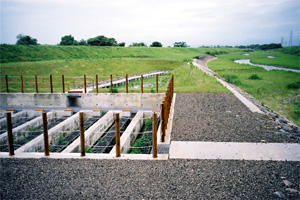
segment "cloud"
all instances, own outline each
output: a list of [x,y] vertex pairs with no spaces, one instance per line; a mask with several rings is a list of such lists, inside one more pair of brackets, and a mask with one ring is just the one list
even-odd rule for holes
[[299,6],[298,1],[290,0],[217,0],[206,1],[202,0],[189,0],[185,1],[177,0],[116,0],[112,1],[106,0],[23,0],[1,0],[1,43],[16,43],[16,34],[23,33],[36,38],[43,44],[58,44],[62,36],[72,34],[78,40],[103,35],[116,38],[119,42],[123,41],[127,43],[144,41],[148,44],[155,40],[160,40],[166,47],[176,41],[187,41],[189,45],[194,46],[217,44],[224,45],[228,44],[232,45],[246,43],[258,43],[280,42],[281,36],[289,34],[290,30],[294,30],[295,40],[299,41]]

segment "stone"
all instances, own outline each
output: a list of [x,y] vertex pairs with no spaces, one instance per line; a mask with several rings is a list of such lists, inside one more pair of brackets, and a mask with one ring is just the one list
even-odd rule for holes
[[280,198],[283,199],[287,197],[282,193],[283,192],[277,191],[273,193],[275,194],[273,195],[275,195]]
[[280,118],[279,120],[281,123],[285,123],[286,125],[287,121],[284,119]]
[[283,180],[284,184],[287,186],[291,186],[293,184],[291,182],[287,180]]
[[291,128],[287,125],[286,124],[282,124],[282,128],[286,131],[289,131],[290,129]]
[[297,190],[292,188],[286,188],[285,190],[292,193],[296,193],[300,191]]

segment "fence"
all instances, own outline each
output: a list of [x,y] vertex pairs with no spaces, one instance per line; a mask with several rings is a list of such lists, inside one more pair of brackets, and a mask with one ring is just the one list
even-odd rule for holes
[[[139,92],[143,93],[145,92],[158,93],[160,88],[162,90],[167,83],[167,75],[162,75],[168,72],[158,72],[158,73],[142,75],[138,76],[137,75],[133,76],[118,77],[114,78],[113,75],[107,76],[100,76],[96,75],[93,77],[84,75],[80,77],[69,77],[64,75],[58,76],[48,75],[50,76],[22,76],[24,75],[16,76],[7,75],[3,76],[0,76],[0,92],[12,93],[21,92],[21,93],[32,92],[39,93],[44,92],[48,92],[52,93],[57,92],[62,92],[64,93],[72,89],[81,89],[84,93],[93,92],[97,93],[102,92],[108,92],[113,93],[122,92],[126,93],[133,92]],[[144,81],[145,78],[149,79],[149,81]],[[155,81],[154,78],[155,75]]]

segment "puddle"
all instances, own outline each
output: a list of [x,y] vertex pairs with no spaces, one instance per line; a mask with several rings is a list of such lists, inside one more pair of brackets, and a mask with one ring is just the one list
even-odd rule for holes
[[233,62],[240,64],[247,64],[253,66],[255,66],[263,68],[268,71],[273,70],[279,70],[290,71],[300,73],[300,70],[294,69],[285,68],[273,66],[266,65],[254,64],[250,62],[250,59],[243,59],[241,60],[236,60]]
[[271,56],[266,56],[269,58],[275,58],[277,57]]

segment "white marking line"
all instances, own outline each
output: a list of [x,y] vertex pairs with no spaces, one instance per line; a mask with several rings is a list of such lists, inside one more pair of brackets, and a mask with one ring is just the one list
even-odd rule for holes
[[[219,82],[229,90],[245,105],[250,109],[250,111],[259,113],[263,114],[263,112],[256,106],[246,98],[243,96],[237,91],[226,82],[216,77],[215,77],[218,82]],[[207,68],[199,64],[194,60],[193,63],[193,65],[197,66],[197,68],[201,70],[206,73],[207,73],[211,76],[213,76],[213,74],[206,69]]]
[[262,160],[285,161],[300,161],[300,145],[296,143],[254,143],[216,142],[199,142],[177,141],[172,141],[170,147],[170,159],[213,159],[236,160]]

